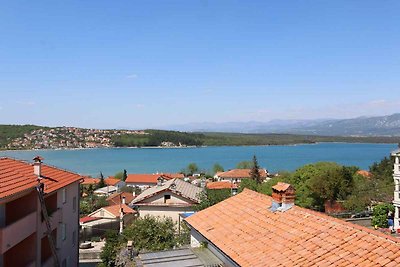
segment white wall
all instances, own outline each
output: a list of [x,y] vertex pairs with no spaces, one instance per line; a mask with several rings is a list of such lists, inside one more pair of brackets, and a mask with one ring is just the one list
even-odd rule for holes
[[139,206],[139,217],[143,217],[147,215],[156,216],[164,217],[162,216],[170,217],[176,222],[180,221],[179,220],[179,214],[181,213],[194,211],[192,207],[183,207],[153,206]]
[[[60,265],[64,259],[68,259],[67,262],[67,266],[78,266],[78,258],[79,222],[79,182],[76,182],[65,187],[66,191],[66,201],[64,204],[62,197],[63,193],[63,189],[57,190],[57,200],[58,208],[61,208],[62,214],[61,218],[62,222],[66,224],[66,240],[61,240],[61,222],[59,225],[57,231],[57,244],[59,244],[60,248],[58,251]],[[73,202],[74,196],[76,199],[76,208],[74,212],[73,208]],[[75,235],[75,239],[73,239],[73,235]],[[75,241],[73,244],[73,240]]]

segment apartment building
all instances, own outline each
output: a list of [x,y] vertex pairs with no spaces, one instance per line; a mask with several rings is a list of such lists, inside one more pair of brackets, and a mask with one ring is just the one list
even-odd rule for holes
[[48,215],[51,232],[56,250],[57,259],[59,266],[78,266],[79,203],[79,184],[82,178],[80,175],[54,167],[42,164],[43,159],[39,157],[34,157],[34,163],[3,157],[0,161],[0,266],[8,267],[21,266],[56,266],[47,232],[46,220],[42,214],[42,210],[37,189],[38,182],[42,183],[44,201]]

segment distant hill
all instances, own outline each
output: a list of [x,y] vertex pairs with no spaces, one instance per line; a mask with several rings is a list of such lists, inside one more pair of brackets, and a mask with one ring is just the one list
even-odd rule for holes
[[257,122],[253,121],[249,122],[206,123],[195,123],[166,127],[166,129],[174,130],[200,132],[222,132],[245,133],[281,133],[307,135],[338,136],[400,136],[400,113],[391,115],[371,117],[361,117],[350,119],[337,119],[315,120],[274,120],[267,122]]

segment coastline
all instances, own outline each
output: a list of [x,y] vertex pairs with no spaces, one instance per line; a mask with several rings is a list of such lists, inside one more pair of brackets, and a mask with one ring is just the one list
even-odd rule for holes
[[254,145],[214,145],[192,146],[172,146],[168,147],[164,146],[158,146],[136,147],[105,147],[83,148],[58,148],[28,149],[0,149],[0,154],[4,152],[23,152],[44,151],[63,151],[86,150],[96,150],[119,149],[187,149],[196,148],[219,147],[259,147],[292,146],[312,145],[325,144],[354,144],[354,145],[358,144],[363,145],[361,144],[382,145],[391,145],[389,144],[397,145],[398,143],[371,142],[353,142],[335,141],[333,142],[311,142],[313,143],[307,142],[300,143],[280,144],[276,144]]

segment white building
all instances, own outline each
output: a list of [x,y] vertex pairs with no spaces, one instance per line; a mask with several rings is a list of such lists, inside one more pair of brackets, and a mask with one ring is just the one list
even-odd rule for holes
[[394,196],[393,205],[395,206],[394,225],[394,229],[396,230],[400,228],[400,149],[393,151],[391,155],[395,158],[393,176],[395,187],[394,192]]

